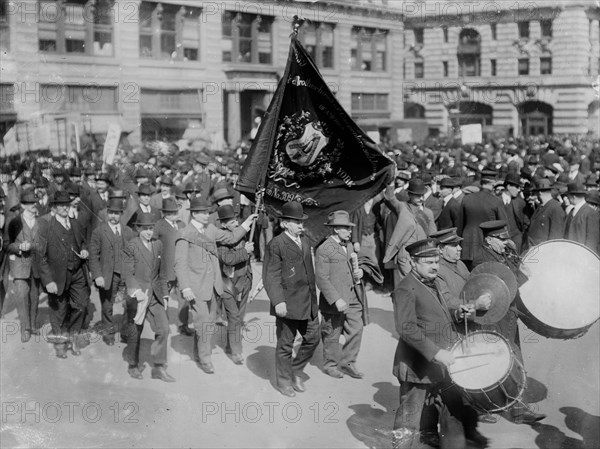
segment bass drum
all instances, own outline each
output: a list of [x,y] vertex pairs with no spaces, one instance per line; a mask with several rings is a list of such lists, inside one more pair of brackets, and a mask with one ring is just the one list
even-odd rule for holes
[[530,329],[544,337],[560,339],[569,339],[581,337],[600,317],[600,260],[596,254],[586,247],[578,243],[565,240],[552,240],[533,247],[526,254],[522,261],[528,280],[520,286],[517,304],[521,319]]

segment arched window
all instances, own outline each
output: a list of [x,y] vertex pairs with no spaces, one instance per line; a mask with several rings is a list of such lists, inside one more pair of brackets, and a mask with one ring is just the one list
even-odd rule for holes
[[469,28],[462,30],[459,36],[459,42],[457,50],[457,55],[459,71],[459,77],[480,76],[481,44],[481,36],[476,30]]
[[425,107],[421,104],[410,102],[404,102],[404,119],[425,119]]

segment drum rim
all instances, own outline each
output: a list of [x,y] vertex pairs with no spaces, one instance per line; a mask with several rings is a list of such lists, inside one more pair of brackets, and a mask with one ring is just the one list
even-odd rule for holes
[[552,243],[558,243],[556,242],[573,244],[583,248],[590,253],[600,262],[600,256],[592,250],[583,244],[571,240],[565,239],[551,239],[553,240],[548,240],[538,244],[533,247],[529,248],[522,258],[524,262],[527,260],[527,256],[536,248]]

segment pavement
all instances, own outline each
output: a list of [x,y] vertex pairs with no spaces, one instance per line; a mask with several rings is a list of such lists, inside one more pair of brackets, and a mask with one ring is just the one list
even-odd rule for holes
[[[143,380],[130,379],[123,356],[124,344],[106,346],[99,335],[92,334],[92,342],[78,358],[71,355],[65,360],[55,358],[53,347],[47,340],[49,325],[44,325],[42,335],[22,344],[16,311],[9,311],[1,321],[0,368],[1,421],[0,447],[58,447],[77,448],[98,447],[307,448],[391,448],[391,430],[398,403],[398,382],[392,375],[392,363],[397,341],[390,295],[368,291],[371,322],[365,329],[357,367],[365,374],[364,379],[335,379],[322,373],[322,352],[321,345],[305,371],[307,391],[292,398],[283,396],[273,388],[275,335],[274,317],[269,316],[269,303],[263,290],[248,307],[243,338],[245,365],[235,365],[224,352],[226,326],[213,327],[213,361],[216,373],[210,376],[201,371],[192,358],[193,338],[178,335],[175,303],[169,307],[170,327],[168,372],[178,380],[173,384],[150,378],[150,346],[153,336],[146,323],[143,334],[141,360],[146,362]],[[600,344],[599,326],[596,322],[583,337],[565,341],[545,338],[522,326],[521,339],[528,379],[525,400],[547,415],[546,419],[532,426],[514,424],[501,417],[496,424],[481,424],[479,430],[491,440],[490,448],[596,449],[600,447]],[[96,306],[94,321],[100,320],[98,294],[94,292],[91,299]],[[47,323],[47,305],[44,300],[40,306],[40,319]],[[122,315],[122,304],[116,304],[115,315]],[[260,274],[260,263],[254,266],[255,274]]]

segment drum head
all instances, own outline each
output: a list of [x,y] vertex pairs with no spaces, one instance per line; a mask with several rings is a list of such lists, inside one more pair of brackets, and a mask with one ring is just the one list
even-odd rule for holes
[[553,240],[541,244],[528,250],[523,261],[529,271],[529,279],[519,289],[521,300],[527,311],[542,323],[552,328],[568,330],[585,329],[600,318],[600,260],[597,255],[584,246],[574,242],[563,240]]
[[510,370],[512,358],[509,344],[502,336],[494,332],[488,332],[478,331],[467,336],[455,344],[451,351],[455,357],[455,363],[449,367],[449,375],[454,383],[467,390],[484,390],[497,384],[503,379]]
[[508,288],[504,282],[496,275],[487,273],[482,273],[471,275],[463,287],[462,294],[467,302],[473,302],[480,296],[485,293],[491,294],[491,307],[486,311],[477,311],[475,318],[475,322],[482,324],[491,324],[496,323],[502,319],[506,314],[510,305],[509,297],[510,293]]
[[486,262],[479,265],[472,270],[471,274],[489,273],[497,276],[504,281],[509,290],[510,295],[509,302],[512,302],[517,294],[518,286],[516,277],[508,267],[502,263],[490,261],[491,262]]

